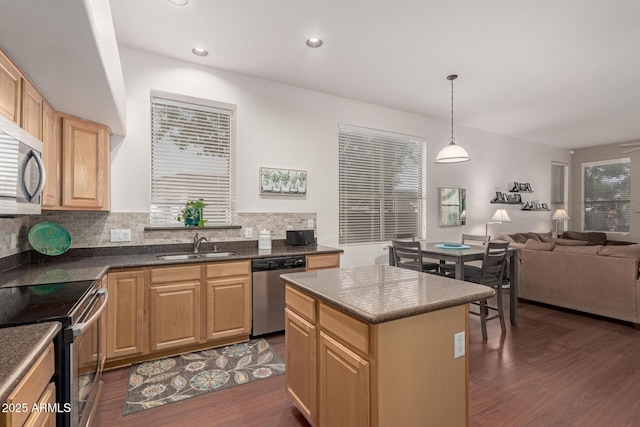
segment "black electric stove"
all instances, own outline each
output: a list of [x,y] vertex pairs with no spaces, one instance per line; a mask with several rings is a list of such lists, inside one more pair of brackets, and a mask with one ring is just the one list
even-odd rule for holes
[[55,419],[58,426],[86,426],[98,395],[104,360],[104,351],[101,344],[103,313],[106,306],[107,294],[105,289],[98,289],[98,281],[77,281],[41,285],[9,286],[0,287],[0,328],[52,321],[59,321],[63,326],[54,339],[55,363],[55,371],[53,379],[56,384],[56,400],[64,410],[58,411]]
[[22,286],[0,287],[0,327],[13,326],[51,321],[59,321],[65,328],[74,322],[75,318],[81,314],[84,301],[94,287],[95,281],[78,281],[72,282]]

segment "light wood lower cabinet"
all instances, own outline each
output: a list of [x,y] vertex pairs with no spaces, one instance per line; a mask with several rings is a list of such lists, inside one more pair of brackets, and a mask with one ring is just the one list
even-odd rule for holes
[[286,349],[285,360],[288,374],[286,378],[286,390],[304,416],[311,424],[315,424],[313,419],[316,415],[317,392],[316,387],[316,342],[317,327],[290,309],[285,308],[285,345]]
[[107,355],[108,367],[122,366],[131,362],[150,359],[157,355],[163,356],[208,347],[217,343],[221,345],[248,340],[251,329],[251,276],[250,261],[240,261],[188,264],[126,270],[116,270],[108,273],[109,300],[108,305]]
[[306,270],[309,271],[338,268],[340,267],[340,253],[329,253],[331,254],[326,254],[306,255]]
[[468,355],[454,359],[453,335],[462,331],[468,337],[468,305],[462,305],[377,324],[365,323],[287,284],[286,291],[287,317],[285,342],[287,359],[286,384],[288,394],[312,426],[387,426],[420,427],[425,425],[468,426]]
[[116,270],[108,273],[107,343],[107,359],[115,359],[140,355],[146,352],[145,342],[148,338],[148,322],[145,316],[146,271],[142,269],[134,270]]
[[206,333],[205,340],[209,341],[242,335],[248,336],[251,331],[251,277],[250,265],[248,261],[209,264],[206,268],[206,305],[205,309],[206,315]]
[[[23,427],[56,427],[56,411],[42,411],[32,413],[26,421]],[[55,392],[56,390],[54,382],[48,384],[48,385],[38,401],[38,407],[52,407],[55,402]]]
[[201,304],[200,299],[200,286],[201,270],[199,265],[189,265],[191,266],[151,268],[151,279],[149,289],[149,323],[150,327],[149,340],[150,352],[169,349],[199,343],[201,338],[200,325]]
[[55,370],[54,359],[54,346],[51,342],[7,398],[7,408],[18,407],[22,410],[12,410],[0,413],[0,425],[8,427],[17,427],[25,425],[42,426],[55,426],[55,411],[44,413],[33,412],[32,409],[36,404],[45,403],[55,403],[55,387],[51,380]]

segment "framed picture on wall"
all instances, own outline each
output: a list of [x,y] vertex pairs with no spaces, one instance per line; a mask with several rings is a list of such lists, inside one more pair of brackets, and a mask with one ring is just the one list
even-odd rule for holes
[[307,191],[307,171],[261,167],[259,172],[260,180],[260,195],[280,195],[305,196]]

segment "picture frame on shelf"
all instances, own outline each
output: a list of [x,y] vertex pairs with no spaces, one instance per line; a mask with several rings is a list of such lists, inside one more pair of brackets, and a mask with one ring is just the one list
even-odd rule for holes
[[518,186],[520,192],[530,191],[530,184],[528,183],[519,183]]
[[545,210],[549,210],[549,208],[547,204],[546,203],[542,203],[541,206],[542,209]]
[[260,195],[273,196],[306,196],[307,190],[307,171],[302,170],[284,169],[264,167],[260,167],[259,174],[259,179]]
[[535,203],[535,209],[542,209],[542,205],[539,203]]
[[510,192],[519,192],[520,190],[520,183],[518,182],[514,182],[514,184]]
[[501,192],[497,192],[494,194],[496,194],[494,198],[491,201],[491,203],[505,203],[506,201],[506,194]]
[[525,186],[526,190],[525,191],[531,192],[533,191],[530,183],[525,183],[526,187]]

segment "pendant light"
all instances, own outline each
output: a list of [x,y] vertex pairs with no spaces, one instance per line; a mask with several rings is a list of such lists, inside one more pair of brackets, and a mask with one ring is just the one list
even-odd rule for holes
[[449,145],[445,146],[438,154],[435,162],[441,164],[456,163],[465,162],[470,160],[468,153],[461,147],[455,144],[455,140],[453,132],[453,81],[459,76],[455,75],[450,75],[446,77],[451,83],[451,135]]

